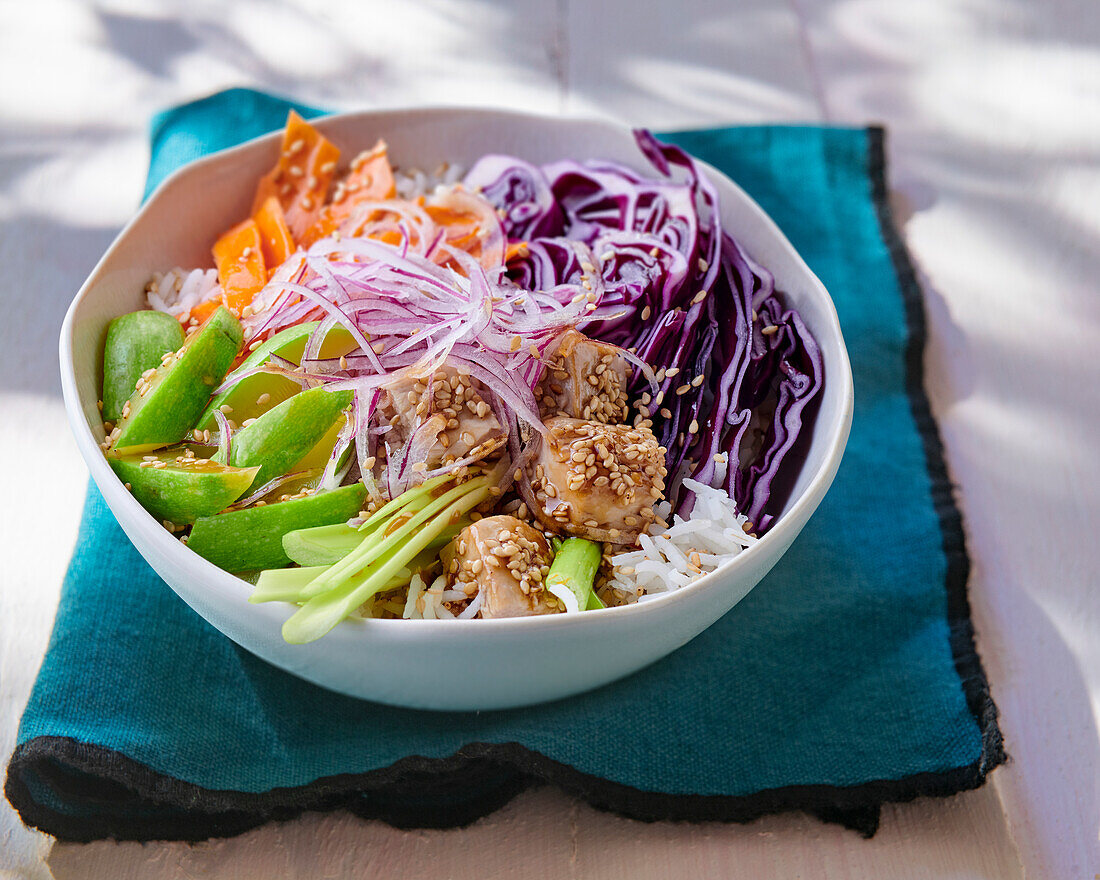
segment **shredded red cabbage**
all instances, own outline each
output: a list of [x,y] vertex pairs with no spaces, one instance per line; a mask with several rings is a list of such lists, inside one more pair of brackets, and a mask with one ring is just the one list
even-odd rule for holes
[[[525,243],[508,264],[508,276],[522,287],[548,292],[577,285],[577,279],[596,270],[603,284],[598,309],[578,325],[589,335],[630,349],[658,371],[659,392],[648,396],[643,375],[636,372],[632,392],[643,401],[638,421],[648,420],[667,453],[668,472],[714,484],[717,455],[729,454],[726,489],[760,534],[767,530],[784,501],[800,465],[791,453],[800,437],[812,429],[812,406],[823,381],[823,363],[819,347],[796,311],[785,308],[770,273],[750,260],[722,228],[716,190],[691,157],[677,147],[660,142],[646,130],[634,132],[639,147],[661,177],[653,180],[615,162],[565,160],[538,167],[514,158],[490,155],[477,162],[464,181],[495,205],[508,241]],[[669,486],[674,509],[687,514],[694,500],[674,479]]]

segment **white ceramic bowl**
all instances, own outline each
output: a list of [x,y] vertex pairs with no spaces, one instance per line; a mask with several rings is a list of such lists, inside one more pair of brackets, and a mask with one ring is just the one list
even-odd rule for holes
[[[347,620],[319,641],[303,646],[285,644],[279,630],[292,609],[280,603],[248,605],[249,585],[189,551],[137,503],[111,471],[98,447],[103,435],[97,407],[105,329],[111,318],[144,306],[143,287],[152,273],[176,266],[208,266],[214,236],[247,214],[257,178],[274,164],[280,135],[275,133],[191,163],[166,180],[116,239],[74,299],[65,319],[60,340],[61,375],[68,417],[91,474],[122,528],[156,572],[198,613],[232,640],[277,666],[334,691],[395,705],[445,710],[484,710],[536,703],[579,693],[632,673],[680,647],[724,615],[758,583],[784,553],[818,505],[836,474],[849,432],[853,403],[852,376],[835,309],[826,291],[771,220],[739,187],[713,168],[705,166],[720,193],[723,224],[754,259],[770,269],[815,336],[823,353],[826,379],[809,453],[785,510],[765,537],[724,567],[676,593],[643,604],[571,615],[468,621]],[[384,136],[396,161],[404,167],[435,168],[444,159],[468,166],[486,152],[511,153],[538,163],[563,158],[609,158],[649,170],[628,129],[604,122],[566,120],[498,111],[426,110],[348,113],[319,121],[318,127],[348,154]]]

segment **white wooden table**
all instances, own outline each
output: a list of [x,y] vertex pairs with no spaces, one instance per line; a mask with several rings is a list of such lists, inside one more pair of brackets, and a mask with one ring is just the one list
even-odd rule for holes
[[893,187],[909,219],[904,231],[925,277],[932,331],[927,379],[965,511],[974,566],[971,593],[979,639],[1013,761],[977,793],[887,808],[873,841],[795,814],[740,826],[644,825],[600,814],[551,790],[532,791],[469,830],[405,833],[345,815],[312,816],[209,844],[58,844],[23,827],[5,802],[0,809],[0,875],[19,878],[346,877],[807,877],[1100,878],[1100,539],[1100,5],[1093,0],[924,0],[914,3],[867,0],[676,0],[672,2],[549,0],[364,3],[311,0],[202,4],[186,0],[17,3],[0,3],[0,291],[0,412],[5,464],[0,512],[0,756],[6,761],[50,628],[87,478],[64,419],[55,358],[57,330],[70,297],[140,199],[146,160],[146,123],[155,109],[229,85],[255,85],[330,107],[480,104],[612,117],[658,128],[782,120],[888,124]]

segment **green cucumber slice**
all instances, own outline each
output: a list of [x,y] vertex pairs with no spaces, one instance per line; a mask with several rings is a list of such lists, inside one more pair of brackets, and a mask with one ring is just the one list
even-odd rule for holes
[[355,484],[311,496],[199,518],[195,523],[188,541],[188,547],[221,568],[233,572],[284,567],[292,562],[284,551],[282,539],[286,533],[300,529],[343,522],[357,515],[366,497],[366,488],[361,484]]
[[108,459],[110,465],[121,481],[128,485],[131,492],[147,511],[156,518],[179,524],[191,523],[200,517],[213,515],[223,510],[248,490],[258,468],[238,468],[222,465],[207,459],[188,456],[184,447],[175,447],[146,457],[140,454]]
[[167,446],[179,442],[190,431],[205,407],[212,391],[220,384],[237,354],[243,338],[242,326],[225,307],[219,307],[207,321],[189,336],[174,358],[158,366],[139,392],[135,390],[123,408],[124,414],[116,425],[117,433],[112,443],[112,454],[123,455],[143,449]]
[[185,334],[179,322],[172,315],[147,309],[126,314],[113,319],[108,326],[104,351],[102,400],[104,421],[117,422],[121,416],[125,403],[134,394],[136,382],[147,370],[158,367],[166,354],[177,350],[184,344]]

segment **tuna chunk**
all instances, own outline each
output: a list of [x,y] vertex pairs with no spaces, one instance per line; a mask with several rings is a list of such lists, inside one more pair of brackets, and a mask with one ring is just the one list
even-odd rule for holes
[[416,430],[420,430],[422,437],[423,460],[428,470],[467,457],[482,460],[497,457],[506,443],[506,435],[487,402],[481,396],[481,386],[468,375],[463,375],[450,366],[444,366],[428,379],[403,376],[385,388],[385,396],[380,405],[382,416],[391,424],[391,431],[383,438],[392,450],[400,448]]
[[628,403],[626,392],[630,368],[619,347],[590,339],[575,330],[569,330],[564,335],[558,349],[545,370],[536,392],[543,418],[558,416],[590,420],[607,424],[620,424],[627,421]]
[[480,591],[483,595],[480,614],[483,618],[527,616],[550,613],[561,609],[558,600],[543,589],[543,580],[548,572],[552,556],[550,547],[541,531],[517,518],[505,514],[480,519],[467,527],[440,553],[450,588],[462,590],[471,597]]
[[604,424],[556,416],[545,421],[550,437],[544,437],[538,457],[527,468],[536,503],[535,515],[547,528],[590,539],[623,544],[633,543],[648,524],[655,519],[654,506],[663,496],[666,474],[665,451],[648,428]]

